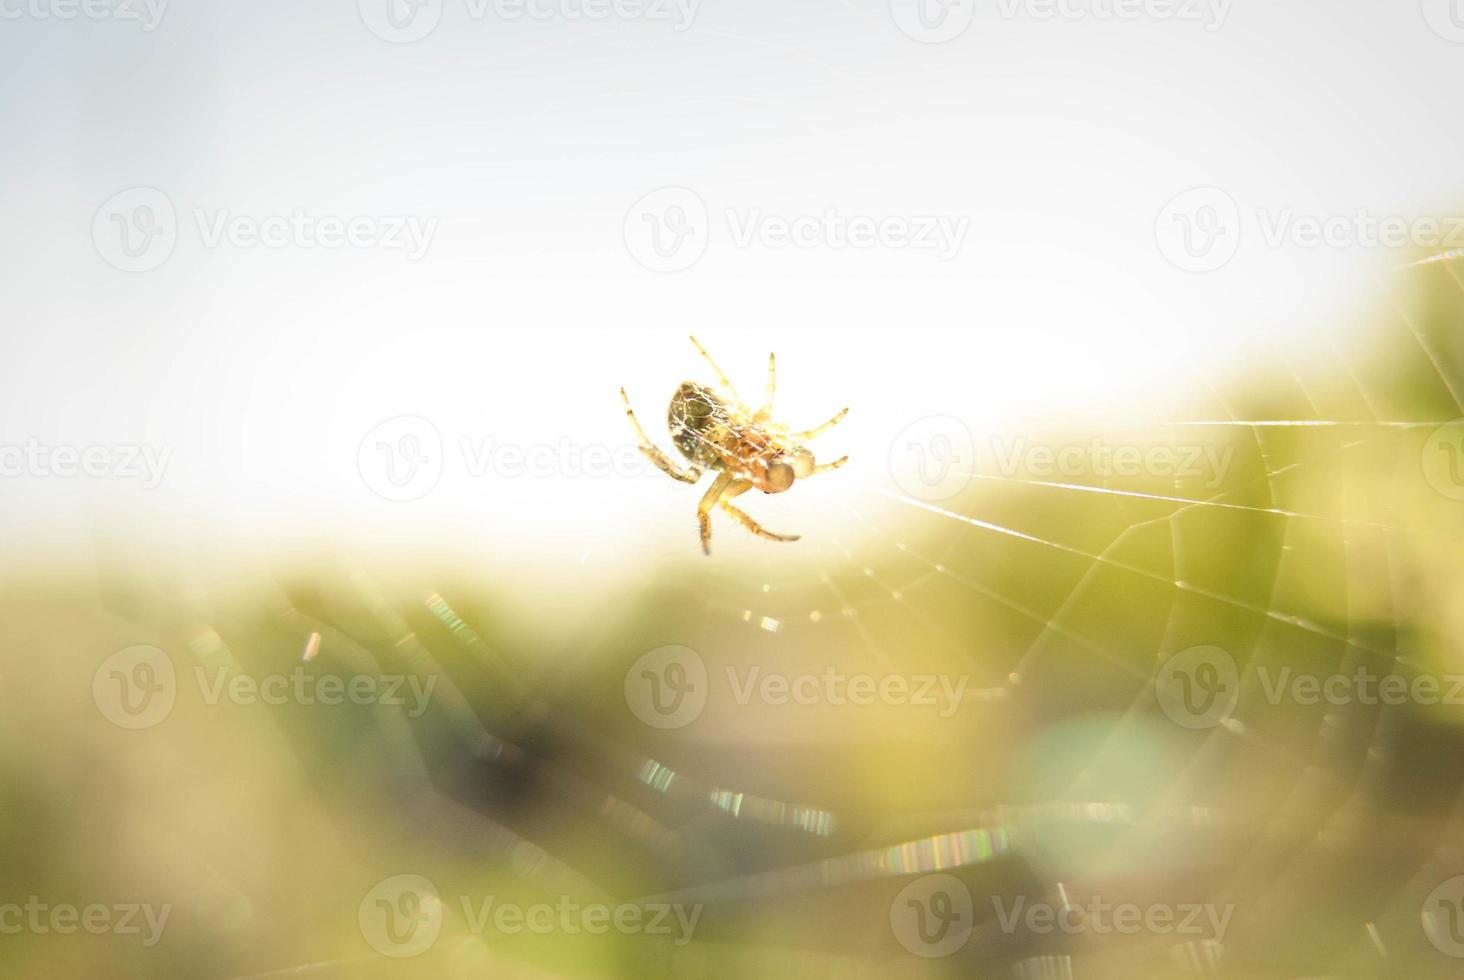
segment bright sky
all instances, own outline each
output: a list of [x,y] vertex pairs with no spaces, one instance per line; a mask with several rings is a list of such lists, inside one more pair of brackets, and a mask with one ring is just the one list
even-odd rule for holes
[[[0,527],[11,543],[72,540],[77,505],[142,522],[161,537],[308,528],[409,541],[429,533],[471,553],[633,556],[652,542],[680,548],[691,533],[696,492],[658,477],[517,476],[481,469],[486,440],[541,458],[562,440],[610,452],[630,444],[616,392],[624,384],[654,435],[677,382],[705,375],[684,335],[695,331],[746,390],[758,389],[767,351],[780,354],[783,417],[811,425],[847,404],[854,411],[826,445],[855,459],[829,482],[886,480],[892,444],[906,427],[931,414],[959,414],[974,430],[1177,397],[1198,377],[1230,371],[1259,339],[1335,336],[1372,308],[1373,276],[1404,256],[1360,242],[1372,220],[1444,219],[1463,210],[1456,97],[1462,48],[1429,27],[1428,5],[1309,2],[1198,7],[1202,20],[1106,17],[1112,5],[1071,3],[1049,20],[1038,3],[978,4],[970,26],[940,45],[904,34],[887,3],[700,3],[688,28],[641,20],[504,19],[490,8],[443,0],[436,30],[408,45],[374,37],[354,4],[302,5],[273,0],[240,7],[166,5],[154,31],[129,22],[42,19],[30,5],[0,37],[9,90],[0,121],[16,138],[1,163],[0,202],[14,232],[0,244],[8,355],[0,364],[0,444],[171,448],[167,471],[156,490],[131,477],[3,479]],[[402,415],[426,419],[441,439],[438,484],[413,502],[381,500],[360,461],[420,432],[374,427]],[[681,187],[706,250],[679,272],[646,269],[646,194]],[[118,224],[143,219],[132,187],[160,190],[172,212],[173,251],[147,271],[119,271]],[[1183,228],[1240,242],[1235,258],[1213,272],[1184,272],[1169,260]],[[804,499],[773,511],[805,531],[834,518],[811,487]],[[824,218],[886,230],[882,245],[837,248]],[[354,221],[370,247],[313,248]],[[1308,221],[1328,226],[1343,246],[1304,247]],[[1174,196],[1197,186],[1222,192],[1182,200],[1187,216],[1165,211]],[[659,204],[667,235],[689,215]],[[936,249],[900,244],[920,228]],[[813,247],[779,243],[787,225]]]

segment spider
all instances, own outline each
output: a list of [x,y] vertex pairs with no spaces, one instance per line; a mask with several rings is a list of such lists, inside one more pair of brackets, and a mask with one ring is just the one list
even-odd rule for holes
[[741,400],[731,382],[696,339],[689,338],[718,378],[718,390],[690,381],[680,384],[668,409],[668,424],[674,444],[690,463],[684,470],[652,443],[633,412],[624,388],[620,391],[627,416],[640,441],[640,450],[661,470],[678,481],[695,484],[705,470],[721,470],[697,507],[703,553],[710,555],[711,510],[718,505],[751,533],[770,540],[792,542],[800,536],[771,533],[730,502],[754,487],[768,494],[785,492],[799,479],[836,469],[849,460],[847,455],[831,463],[818,464],[804,444],[836,425],[849,412],[847,407],[817,428],[796,432],[770,420],[776,384],[775,355],[770,353],[764,403],[755,412]]

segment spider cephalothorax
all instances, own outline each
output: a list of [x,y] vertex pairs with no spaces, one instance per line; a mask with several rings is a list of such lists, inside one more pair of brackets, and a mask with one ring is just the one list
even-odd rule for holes
[[791,488],[796,480],[838,468],[848,460],[847,455],[829,464],[817,464],[812,453],[802,445],[839,422],[848,412],[847,407],[820,427],[795,433],[770,419],[776,384],[775,356],[770,355],[764,404],[755,411],[743,403],[728,379],[693,336],[692,341],[718,377],[718,389],[690,381],[680,384],[668,408],[668,424],[674,444],[690,464],[684,470],[651,442],[633,412],[623,387],[621,391],[626,413],[639,438],[641,451],[664,472],[682,482],[695,483],[706,469],[721,471],[699,504],[698,515],[703,551],[709,554],[711,509],[719,505],[753,534],[776,541],[795,541],[799,536],[770,533],[730,501],[754,487],[766,493],[781,493]]

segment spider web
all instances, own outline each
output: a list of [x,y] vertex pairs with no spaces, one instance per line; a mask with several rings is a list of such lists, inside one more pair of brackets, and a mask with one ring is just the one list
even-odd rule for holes
[[[1233,453],[1223,475],[1033,478],[985,464],[952,470],[962,489],[928,500],[894,480],[859,483],[839,501],[849,533],[809,547],[815,561],[754,579],[722,563],[651,589],[623,621],[587,630],[565,668],[533,668],[483,628],[495,618],[468,584],[402,591],[357,574],[345,600],[289,592],[291,627],[323,632],[323,647],[441,677],[443,693],[421,720],[378,716],[373,737],[407,827],[465,843],[476,865],[433,868],[433,880],[469,888],[483,867],[505,867],[529,893],[704,905],[697,939],[685,949],[626,942],[610,960],[626,975],[721,976],[784,970],[864,975],[1126,976],[1215,972],[1292,977],[1336,968],[1446,973],[1454,963],[1428,943],[1430,891],[1464,869],[1455,716],[1414,705],[1291,703],[1267,695],[1268,678],[1288,667],[1318,675],[1442,673],[1450,638],[1424,582],[1458,526],[1458,505],[1430,487],[1419,467],[1429,437],[1464,414],[1464,363],[1457,329],[1464,288],[1455,264],[1440,261],[1382,283],[1381,329],[1344,348],[1269,351],[1243,389],[1211,384],[1183,414],[1136,423],[1081,423],[1056,439],[1179,449],[1199,445]],[[648,729],[617,695],[634,656],[674,637],[693,646],[715,674],[737,664],[816,672],[834,652],[846,672],[960,672],[970,678],[969,697],[948,720],[817,708],[794,713],[717,703],[679,733]],[[1143,905],[1201,903],[1234,910],[1226,935],[1040,935],[1000,928],[993,905],[1017,896],[1072,908],[1095,896]],[[951,956],[928,960],[901,948],[889,917],[902,888],[930,874],[953,875],[975,899],[970,935]],[[1179,689],[1162,671],[1174,656],[1198,647],[1221,648],[1237,667],[1234,708],[1193,730],[1167,718],[1161,701]],[[536,964],[550,975],[585,973],[533,942],[487,950],[451,924],[439,950],[456,969]],[[365,960],[313,959],[290,973],[357,970]]]
[[[1396,497],[1358,501],[1347,491],[1348,468],[1365,472],[1418,470],[1420,433],[1432,432],[1464,413],[1457,371],[1412,315],[1393,299],[1393,338],[1415,363],[1404,371],[1426,393],[1424,417],[1367,380],[1347,353],[1332,350],[1329,359],[1348,390],[1319,394],[1283,352],[1274,361],[1306,411],[1289,418],[1257,418],[1220,390],[1209,389],[1215,412],[1207,418],[1164,420],[1161,429],[1222,433],[1250,457],[1252,473],[1207,496],[1177,483],[1168,493],[1133,489],[1107,478],[1092,484],[1031,480],[974,471],[964,475],[1015,492],[1074,500],[1090,521],[1104,504],[1118,529],[1081,536],[1099,544],[1084,544],[1043,532],[1041,521],[993,521],[990,497],[978,495],[944,506],[884,487],[870,487],[873,500],[845,504],[851,518],[876,535],[874,545],[848,542],[841,548],[846,564],[861,569],[874,595],[854,600],[833,573],[820,575],[831,602],[873,661],[890,661],[869,622],[897,610],[906,624],[939,644],[952,641],[937,619],[921,610],[921,593],[946,583],[1030,622],[1034,636],[1017,648],[1000,695],[1017,702],[1045,663],[1068,655],[1106,665],[1133,684],[1122,722],[1151,718],[1160,665],[1187,646],[1222,639],[1246,667],[1286,661],[1298,649],[1321,658],[1324,672],[1345,674],[1364,661],[1375,671],[1424,672],[1410,639],[1405,554],[1412,543]],[[1368,850],[1424,815],[1380,797],[1407,741],[1400,721],[1357,704],[1331,709],[1298,730],[1273,731],[1252,670],[1232,715],[1201,735],[1192,755],[1163,787],[1170,806],[1152,809],[1141,822],[1133,807],[1107,798],[1099,766],[1078,766],[1056,811],[999,805],[984,814],[983,831],[1026,839],[1017,829],[1031,819],[1142,826],[1141,833],[1171,833],[1175,826],[1211,826],[1227,817],[1219,775],[1245,764],[1245,753],[1268,753],[1286,777],[1272,806],[1247,816],[1248,842],[1229,857],[1237,863],[1211,883],[1215,899],[1252,909],[1250,962],[1283,962],[1272,943],[1297,935],[1304,913],[1328,912],[1326,948],[1351,965],[1397,965],[1396,952],[1418,946],[1423,895],[1459,867],[1456,802],[1435,809],[1432,829],[1448,842],[1412,855],[1417,870],[1393,867],[1388,891],[1348,909],[1327,894],[1336,885],[1337,863],[1316,853],[1353,849]],[[1108,579],[1161,588],[1170,594],[1159,643],[1124,650],[1123,639],[1084,627],[1081,607]],[[1027,602],[988,569],[963,570],[972,539],[1019,542],[1022,549],[1076,564],[1058,603]],[[1275,544],[1263,596],[1252,595],[1211,576],[1197,553],[1225,536],[1252,537],[1262,527]],[[1320,546],[1337,558],[1341,608],[1314,616],[1289,579]],[[966,866],[946,850],[952,835],[924,838],[881,870],[891,875]],[[1348,604],[1349,590],[1377,590],[1376,583],[1354,583],[1355,565],[1379,558],[1391,615],[1382,621]],[[882,505],[892,499],[947,528],[944,545],[912,545],[911,525]],[[1212,969],[1224,956],[1224,944],[1208,941],[1169,950],[1181,966]],[[748,878],[743,889],[713,888],[684,895],[764,894],[774,880],[809,888],[806,876],[775,873]],[[1125,557],[1135,540],[1154,533],[1168,538],[1168,563]],[[1069,976],[1074,970],[1073,954],[1022,958],[1021,969]],[[1315,487],[1317,470],[1344,487],[1331,501],[1292,503]],[[987,963],[1005,959],[999,938],[988,936]],[[1119,735],[1109,732],[1090,755],[1099,760]],[[820,883],[837,876],[838,864],[824,864]],[[748,610],[744,621],[779,622]],[[1458,275],[1448,267],[1446,284],[1459,287]],[[1297,971],[1309,967],[1299,945]]]

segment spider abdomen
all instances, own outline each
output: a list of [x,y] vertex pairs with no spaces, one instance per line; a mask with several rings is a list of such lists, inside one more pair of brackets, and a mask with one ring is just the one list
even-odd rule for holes
[[724,453],[734,450],[738,441],[736,427],[730,409],[708,387],[692,382],[684,382],[678,388],[668,408],[668,426],[673,442],[684,457],[705,469],[717,469],[723,467]]

